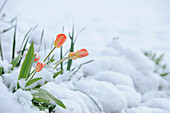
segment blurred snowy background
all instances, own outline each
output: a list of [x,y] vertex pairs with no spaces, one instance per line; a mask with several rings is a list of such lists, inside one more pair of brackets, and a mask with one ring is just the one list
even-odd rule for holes
[[[18,16],[18,27],[21,28],[21,32],[25,33],[29,28],[38,24],[40,28],[44,28],[46,33],[52,38],[57,35],[55,34],[61,31],[63,25],[66,33],[71,30],[73,23],[73,18],[75,23],[76,33],[84,27],[86,27],[85,31],[81,35],[78,43],[76,44],[87,47],[90,46],[106,45],[111,41],[113,37],[119,37],[125,45],[129,45],[135,48],[151,50],[155,50],[159,51],[166,52],[170,51],[170,45],[169,47],[170,39],[170,0],[144,0],[140,1],[136,0],[118,0],[120,1],[114,0],[59,0],[9,0],[3,11],[8,19]],[[0,4],[4,1],[1,0]]]

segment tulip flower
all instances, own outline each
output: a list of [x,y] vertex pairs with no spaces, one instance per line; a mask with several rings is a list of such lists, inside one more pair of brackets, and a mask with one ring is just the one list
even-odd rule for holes
[[54,47],[48,55],[44,60],[44,63],[50,55],[56,48],[60,48],[66,40],[67,38],[65,34],[60,34],[58,35],[57,36],[57,37],[55,41],[54,42],[55,47]]
[[38,52],[35,52],[35,55],[34,62],[37,62],[40,58],[40,56]]
[[73,52],[70,52],[68,55],[69,58],[71,59],[75,59],[76,61],[77,57],[74,55],[77,53]]
[[41,62],[37,62],[35,69],[35,72],[40,72],[46,64],[46,63]]
[[66,40],[67,38],[65,34],[61,34],[57,35],[57,37],[55,41],[54,42],[55,47],[60,48]]
[[85,49],[80,49],[82,50],[78,50],[75,54],[76,58],[80,58],[85,57],[89,55],[88,51]]

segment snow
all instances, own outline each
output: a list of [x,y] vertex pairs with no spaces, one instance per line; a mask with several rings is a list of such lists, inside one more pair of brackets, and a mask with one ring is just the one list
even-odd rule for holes
[[143,107],[133,108],[129,109],[124,113],[168,113],[170,112],[160,109],[156,108],[152,108],[141,106]]
[[132,88],[128,86],[122,85],[116,85],[116,86],[118,89],[119,90],[124,93],[124,95],[126,98],[128,107],[130,108],[131,107],[135,107],[139,105],[141,101],[141,94],[137,92]]
[[30,113],[30,112],[33,113],[46,113],[42,111],[37,110],[39,109],[33,106],[31,101],[32,97],[30,93],[31,92],[19,90],[17,92],[13,93],[7,90],[9,89],[2,83],[2,79],[0,76],[0,90],[1,88],[0,97],[0,107],[1,105],[0,110],[0,112],[3,113]]
[[170,100],[169,100],[162,98],[156,98],[152,99],[149,101],[141,104],[141,106],[145,106],[153,108],[157,108],[165,110],[169,112],[170,112]]
[[[132,0],[128,1],[122,0],[118,1],[114,0],[110,1],[95,0],[91,1],[68,0],[58,1],[53,0],[49,1],[41,0],[31,0],[27,1],[19,0],[8,1],[3,11],[6,15],[5,19],[8,20],[19,14],[18,18],[17,31],[16,50],[19,51],[24,36],[30,28],[38,24],[38,26],[31,35],[27,48],[34,42],[35,52],[40,48],[40,60],[44,59],[51,49],[57,34],[62,32],[62,26],[64,26],[64,32],[68,37],[68,32],[70,32],[72,28],[72,19],[74,22],[76,35],[83,27],[87,27],[80,35],[75,46],[75,51],[86,47],[90,54],[88,57],[75,60],[72,65],[75,66],[89,60],[94,59],[94,61],[85,65],[75,74],[64,70],[63,75],[59,75],[57,78],[53,79],[53,75],[56,71],[52,70],[52,65],[48,65],[40,72],[35,74],[34,78],[43,77],[41,80],[29,86],[28,88],[34,87],[39,84],[42,85],[46,80],[48,83],[41,87],[47,90],[63,102],[67,109],[64,109],[57,105],[53,112],[58,113],[170,113],[170,90],[169,75],[162,77],[157,73],[154,72],[155,69],[162,71],[148,58],[142,53],[145,51],[154,51],[160,55],[161,53],[165,53],[164,63],[168,64],[165,72],[170,72],[169,66],[170,62],[169,44],[170,40],[169,24],[170,10],[169,6],[170,2],[167,0],[163,1],[155,0],[147,1],[149,0],[138,1]],[[30,92],[19,89],[14,94],[13,92],[16,88],[18,76],[20,71],[20,67],[16,68],[10,72],[12,65],[10,64],[11,60],[13,34],[13,30],[0,35],[4,57],[4,61],[0,61],[0,67],[3,67],[5,72],[0,79],[0,113],[44,113],[49,111],[41,111],[32,104],[32,96]],[[8,24],[0,21],[0,31],[11,26]],[[70,40],[68,38],[63,48],[65,52],[70,46]],[[40,46],[40,41],[41,35],[43,29],[45,29],[44,36],[41,47]],[[56,61],[59,58],[59,48],[54,51]],[[22,78],[19,82],[23,89],[26,81]]]
[[[73,91],[66,88],[64,88],[55,84],[56,83],[50,82],[49,83],[42,87],[43,88],[47,89],[49,91],[58,98],[60,99],[71,100],[76,103],[79,104],[83,113],[89,113],[88,109],[86,105],[82,99],[80,98],[78,94],[77,94]],[[78,108],[74,108],[78,110],[80,109]],[[66,107],[67,109],[67,106]]]
[[132,79],[128,76],[117,72],[109,71],[103,71],[93,76],[87,78],[95,79],[101,81],[106,81],[111,83],[115,85],[124,85],[134,88],[134,85]]
[[4,74],[2,75],[4,84],[8,87],[10,91],[12,91],[16,89],[17,88],[16,85],[17,87],[17,82],[20,70],[19,68],[12,71],[12,72],[8,74]]
[[[76,84],[75,82],[75,88],[86,92],[86,93],[90,95],[95,99],[96,99],[101,103],[103,110],[107,113],[117,112],[118,113],[122,111],[123,109],[127,107],[127,102],[123,93],[118,90],[114,85],[108,82],[101,81],[101,82],[94,80],[87,80],[89,79],[86,80],[77,82]],[[114,102],[114,106],[113,104],[112,102]],[[88,85],[87,83],[88,81]]]
[[150,100],[150,99],[159,98],[165,98],[170,99],[170,91],[168,90],[158,91],[160,90],[152,90],[146,93],[142,96],[142,102],[146,102]]
[[1,61],[0,59],[0,67],[3,67],[3,69],[7,74],[9,72],[12,67],[13,66],[6,61],[7,60]]

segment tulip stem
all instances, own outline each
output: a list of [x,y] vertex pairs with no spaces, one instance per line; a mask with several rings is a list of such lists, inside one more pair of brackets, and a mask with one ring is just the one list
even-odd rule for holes
[[[61,59],[56,62],[54,64],[57,64],[53,69],[55,69],[58,65],[61,64],[63,61],[65,61],[66,59],[70,58],[70,56],[69,57],[65,57],[65,58]],[[73,57],[71,56],[71,57]],[[58,64],[57,63],[58,63]]]
[[54,47],[48,55],[44,60],[44,63],[50,55],[55,49],[57,47]]
[[29,81],[33,78],[36,73],[36,71],[34,71],[33,75],[31,77],[28,81]]
[[30,75],[31,75],[35,72],[35,68],[29,75],[27,79],[26,77],[26,81],[28,79]]

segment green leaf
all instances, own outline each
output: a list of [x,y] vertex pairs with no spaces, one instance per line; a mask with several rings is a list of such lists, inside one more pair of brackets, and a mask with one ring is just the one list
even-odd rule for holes
[[40,98],[33,97],[34,100],[48,104],[51,104],[49,101],[44,99]]
[[[71,40],[70,52],[74,52],[74,24],[72,30],[72,37],[69,32],[69,36]],[[71,68],[72,63],[72,59],[69,59],[68,62],[67,66],[67,70],[70,70]]]
[[163,73],[165,74],[161,74],[161,76],[165,76],[169,74],[170,73]]
[[0,77],[3,73],[3,67],[0,67]]
[[19,56],[15,58],[11,61],[12,66],[11,70],[13,70],[16,65],[17,64],[19,60],[22,56]]
[[18,80],[22,78],[27,78],[27,77],[29,74],[33,63],[34,55],[34,47],[33,43],[32,43],[28,51],[28,53],[27,53],[24,61],[21,68]]
[[62,70],[54,74],[53,78],[55,78],[64,71]]
[[46,100],[50,102],[51,101],[53,101],[57,104],[63,108],[67,109],[66,108],[65,105],[62,103],[63,102],[58,99],[53,95],[44,89],[39,88],[38,90],[39,91],[33,94],[31,94],[37,98],[41,98]]
[[42,77],[38,78],[32,79],[27,82],[25,87],[26,87],[36,82],[37,82],[37,81],[42,79]]

